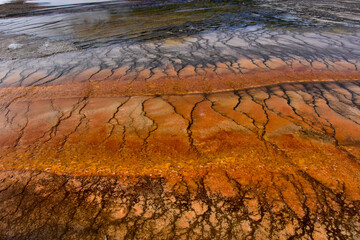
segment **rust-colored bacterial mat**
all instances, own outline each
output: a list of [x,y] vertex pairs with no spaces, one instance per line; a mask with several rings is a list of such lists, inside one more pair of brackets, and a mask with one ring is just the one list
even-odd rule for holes
[[[358,2],[318,1],[249,1],[164,2],[118,1],[56,6],[15,2],[0,6],[0,239],[317,239],[360,239],[360,28]],[[13,12],[3,10],[19,5],[23,7]]]

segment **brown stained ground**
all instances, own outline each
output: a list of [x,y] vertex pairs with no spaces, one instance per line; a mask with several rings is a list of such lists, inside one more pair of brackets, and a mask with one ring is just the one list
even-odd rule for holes
[[235,74],[225,73],[202,78],[190,70],[179,75],[183,82],[160,76],[146,81],[112,79],[81,82],[73,78],[72,83],[33,87],[10,87],[1,89],[0,142],[1,149],[0,206],[0,239],[316,239],[360,239],[360,93],[359,72],[355,70],[338,70],[277,66],[277,69]]
[[0,94],[4,96],[9,95],[19,95],[19,93],[26,93],[28,98],[44,99],[70,97],[97,97],[145,95],[162,95],[200,93],[209,93],[257,87],[282,83],[296,82],[360,80],[358,65],[353,65],[345,61],[332,63],[331,67],[315,62],[311,65],[298,61],[289,62],[274,58],[268,61],[266,66],[262,66],[253,59],[249,60],[243,59],[236,62],[240,67],[236,68],[228,65],[222,66],[220,62],[216,68],[195,68],[190,65],[176,71],[169,67],[158,69],[153,73],[144,70],[139,73],[125,66],[115,70],[106,69],[102,70],[95,68],[71,72],[58,78],[35,69],[31,74],[25,75],[29,70],[23,69],[15,73],[11,71],[2,73],[3,77],[0,82]]

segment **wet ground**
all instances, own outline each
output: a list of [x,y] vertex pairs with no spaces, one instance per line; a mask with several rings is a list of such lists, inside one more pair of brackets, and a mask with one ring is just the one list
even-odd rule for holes
[[[0,158],[0,239],[356,239],[360,238],[360,47],[360,6],[358,1],[248,1],[126,1],[92,2],[8,3],[0,6]],[[13,4],[23,6],[14,11],[8,10]]]

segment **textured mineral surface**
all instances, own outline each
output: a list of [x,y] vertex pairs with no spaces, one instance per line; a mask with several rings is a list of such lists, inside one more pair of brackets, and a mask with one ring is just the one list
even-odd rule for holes
[[[246,1],[234,4],[207,3],[208,10],[187,5],[165,5],[155,11],[150,3],[111,3],[93,6],[94,19],[89,20],[89,5],[53,8],[0,20],[1,51],[0,84],[0,239],[360,239],[360,38],[357,2],[326,1],[327,15],[322,12],[322,0],[314,5],[317,12],[306,12],[308,1],[282,3],[275,0],[276,13],[271,12],[264,1]],[[260,16],[272,20],[251,24]],[[293,16],[278,14],[294,8]],[[219,23],[208,18],[214,14],[221,19]],[[187,11],[199,12],[195,19]],[[166,25],[163,19],[171,19]]]

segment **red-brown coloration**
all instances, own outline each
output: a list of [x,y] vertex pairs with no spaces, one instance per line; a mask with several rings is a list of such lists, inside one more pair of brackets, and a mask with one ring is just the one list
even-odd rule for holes
[[[125,71],[120,70],[109,78],[104,70],[85,82],[74,80],[73,84],[61,82],[57,85],[33,87],[1,88],[0,145],[1,167],[5,192],[9,182],[15,192],[27,183],[8,181],[9,174],[28,180],[25,170],[33,173],[42,172],[38,180],[40,188],[47,188],[42,183],[47,181],[55,186],[61,185],[56,176],[64,174],[75,181],[92,181],[92,177],[105,181],[94,189],[87,185],[82,188],[73,183],[68,186],[72,192],[88,187],[95,194],[85,202],[101,206],[105,213],[98,213],[102,221],[108,221],[99,236],[121,236],[133,231],[147,239],[147,234],[120,224],[122,218],[129,222],[135,219],[154,219],[156,226],[148,227],[162,236],[176,228],[177,237],[191,229],[193,235],[228,236],[220,229],[232,229],[232,236],[240,237],[251,236],[258,239],[280,236],[311,236],[321,240],[322,231],[331,225],[325,226],[326,221],[309,219],[318,216],[333,219],[333,212],[350,214],[355,209],[360,198],[360,151],[359,72],[350,70],[332,71],[301,66],[285,67],[274,61],[271,69],[249,69],[247,73],[235,74],[224,71],[220,76],[202,69],[206,77],[196,74],[190,67],[177,78],[157,75],[146,81],[134,79],[115,79]],[[165,205],[174,210],[164,219],[155,213],[160,205],[153,204],[156,194],[149,197],[147,191],[162,188],[161,193],[167,196]],[[98,207],[92,207],[88,216],[79,201],[78,212],[86,215],[78,217],[79,223],[67,222],[81,229],[92,228],[96,221],[89,223],[82,222]],[[104,186],[113,189],[124,189],[126,197],[118,199],[99,194]],[[1,218],[15,219],[18,208],[26,212],[29,206],[20,203],[17,208],[11,207]],[[290,220],[277,229],[273,224],[279,215]],[[130,204],[117,202],[125,199],[133,193],[140,198]],[[139,179],[147,179],[148,188],[136,188]],[[53,200],[61,205],[63,197],[59,195]],[[352,225],[356,221],[358,214],[354,214],[350,220]],[[203,215],[207,224],[197,225]],[[43,190],[34,188],[31,193],[36,195]],[[243,214],[247,217],[239,220],[235,214]],[[181,209],[181,201],[185,201],[188,207]],[[6,200],[3,206],[11,206],[11,200]],[[228,216],[234,227],[224,221]],[[84,75],[95,73],[94,69]],[[56,175],[47,175],[43,172],[49,172]],[[358,231],[359,226],[350,226]],[[9,196],[0,195],[4,200]],[[5,229],[6,222],[0,228]]]

